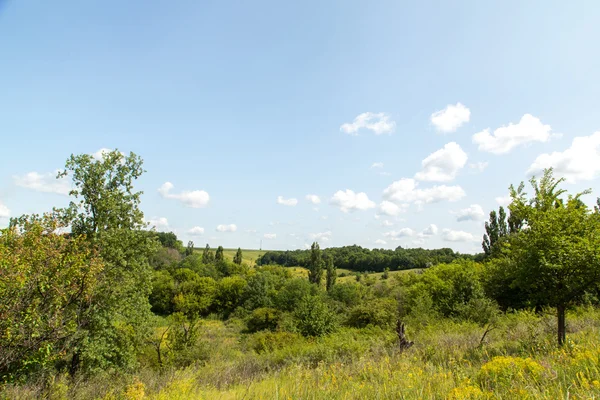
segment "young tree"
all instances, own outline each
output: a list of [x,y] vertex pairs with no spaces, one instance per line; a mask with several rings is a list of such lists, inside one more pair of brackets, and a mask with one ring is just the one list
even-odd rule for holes
[[512,280],[511,284],[526,293],[535,305],[548,305],[556,308],[558,321],[557,332],[559,346],[563,345],[566,337],[565,311],[567,307],[577,302],[588,292],[597,288],[600,282],[600,214],[591,212],[580,199],[585,192],[564,199],[558,197],[566,191],[557,188],[564,179],[554,179],[551,169],[546,171],[539,183],[533,177],[530,181],[536,195],[527,203],[513,196],[513,207],[523,215],[526,228],[514,235],[510,236],[507,255],[500,261],[502,270]]
[[309,275],[308,277],[310,282],[315,284],[320,285],[321,283],[323,272],[323,265],[322,254],[318,243],[314,241],[311,246],[311,250],[309,266]]
[[337,277],[337,271],[333,261],[333,258],[331,256],[327,256],[326,259],[326,290],[329,291],[334,287]]
[[239,247],[233,259],[233,262],[238,265],[241,265],[243,261],[242,251]]
[[94,293],[88,320],[79,322],[86,332],[80,336],[71,361],[71,371],[74,372],[82,367],[88,370],[104,370],[110,367],[133,367],[136,362],[136,353],[149,333],[150,311],[149,297],[151,290],[152,269],[148,261],[158,248],[157,238],[144,230],[143,214],[139,207],[142,192],[134,192],[134,183],[143,173],[141,158],[133,153],[126,156],[117,150],[103,153],[99,160],[88,154],[72,156],[67,160],[65,168],[57,177],[71,176],[73,184],[70,194],[74,199],[66,209],[55,210],[71,228],[73,236],[85,235],[86,240],[99,248],[99,253],[105,265],[104,274]]
[[185,255],[188,256],[192,255],[194,252],[194,245],[193,241],[188,241],[188,243],[185,251]]
[[224,261],[224,250],[222,246],[219,246],[217,249],[215,256],[215,260],[217,263],[220,262]]
[[202,263],[205,264],[211,264],[215,261],[215,257],[213,252],[211,250],[209,244],[206,244],[206,246],[203,252],[202,259]]

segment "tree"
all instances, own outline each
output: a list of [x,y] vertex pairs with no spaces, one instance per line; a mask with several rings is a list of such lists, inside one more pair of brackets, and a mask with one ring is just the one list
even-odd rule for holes
[[224,261],[224,250],[222,246],[219,246],[217,249],[215,256],[215,260],[217,263],[220,262]]
[[334,264],[333,259],[331,256],[327,256],[326,259],[326,290],[329,291],[332,289],[335,284],[337,277],[337,273],[336,268]]
[[99,254],[105,265],[104,274],[93,295],[94,301],[89,305],[88,320],[79,321],[85,332],[75,346],[71,364],[71,373],[83,367],[88,370],[105,370],[112,366],[131,368],[136,364],[136,352],[144,343],[149,331],[149,324],[151,316],[149,300],[151,289],[152,269],[149,264],[149,260],[159,247],[156,237],[144,230],[143,214],[139,207],[142,192],[134,192],[134,182],[143,174],[142,159],[133,153],[126,156],[117,150],[103,153],[99,160],[88,154],[72,156],[67,160],[65,168],[57,177],[72,177],[73,189],[69,194],[74,198],[66,209],[54,210],[71,228],[73,236],[85,235],[86,239],[99,249]]
[[509,244],[510,251],[499,262],[504,273],[510,278],[511,284],[525,293],[534,305],[555,307],[557,311],[557,330],[558,344],[563,345],[566,338],[565,310],[569,306],[581,300],[586,293],[597,288],[600,281],[600,214],[591,212],[579,198],[588,191],[564,199],[559,197],[566,191],[558,188],[563,179],[554,179],[551,169],[547,169],[539,183],[533,177],[530,182],[536,195],[527,203],[514,196],[511,205],[520,212],[527,228],[510,237]]
[[497,253],[499,249],[499,244],[510,232],[508,227],[505,209],[501,206],[500,206],[497,214],[495,210],[490,212],[490,217],[488,222],[485,222],[485,230],[486,232],[483,237],[482,247],[486,256],[489,257]]
[[238,265],[241,265],[243,261],[242,252],[241,248],[238,248],[238,249],[233,259],[233,262]]
[[210,264],[214,262],[215,261],[215,257],[210,248],[209,244],[206,244],[206,246],[203,252],[202,259],[202,263],[205,264]]
[[314,241],[311,247],[310,260],[308,268],[309,268],[309,281],[314,284],[320,285],[321,283],[323,272],[323,265],[322,254],[318,243]]
[[335,315],[319,296],[305,296],[300,301],[294,313],[295,318],[298,330],[303,336],[321,336],[333,332],[336,328],[336,320]]
[[104,265],[98,254],[97,249],[81,236],[68,237],[55,232],[66,227],[49,215],[41,217],[24,217],[11,221],[11,227],[0,231],[0,320],[0,381],[11,380],[35,371],[59,360],[64,361],[72,352],[72,348],[81,339],[82,331],[81,322],[87,320],[94,293],[104,271]]
[[188,241],[188,243],[185,251],[185,255],[188,256],[192,255],[194,252],[194,245],[193,241]]

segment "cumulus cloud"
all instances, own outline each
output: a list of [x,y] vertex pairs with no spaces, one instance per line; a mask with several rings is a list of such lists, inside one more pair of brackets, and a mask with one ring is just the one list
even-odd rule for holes
[[600,176],[600,131],[589,136],[575,137],[572,142],[571,146],[562,152],[545,153],[538,156],[528,170],[528,175],[541,175],[545,168],[553,167],[556,176],[563,177],[570,183],[574,183],[596,179]]
[[360,129],[365,129],[370,130],[377,135],[384,134],[390,134],[395,130],[396,123],[390,119],[390,116],[384,113],[378,113],[366,112],[357,116],[352,123],[345,123],[340,126],[340,131],[350,135],[357,136]]
[[385,189],[382,196],[387,200],[398,204],[407,203],[414,203],[419,204],[440,202],[445,200],[451,202],[458,201],[466,195],[463,189],[459,186],[448,186],[444,185],[423,189],[418,189],[418,184],[414,179],[404,178],[394,182]]
[[236,232],[237,230],[237,226],[234,224],[219,224],[216,228],[217,231],[220,232]]
[[164,217],[153,217],[145,221],[146,222],[148,223],[148,227],[152,229],[153,228],[154,228],[158,231],[165,231],[170,229],[169,226],[168,219]]
[[390,227],[394,225],[394,223],[388,220],[384,220],[381,222],[381,226],[388,227]]
[[185,206],[193,208],[201,208],[205,207],[208,203],[210,199],[209,194],[205,191],[201,190],[187,191],[183,191],[178,194],[169,193],[174,186],[171,182],[166,182],[157,190],[163,198],[172,199],[178,200],[182,202]]
[[469,168],[474,172],[482,172],[488,167],[489,163],[487,162],[478,162],[476,163],[471,163],[469,164]]
[[413,230],[409,228],[403,228],[397,231],[392,231],[384,233],[385,238],[386,237],[393,238],[409,237],[414,235],[415,234],[414,230]]
[[495,198],[496,202],[501,206],[505,207],[509,205],[512,201],[512,199],[510,195],[505,195],[507,196],[500,196]]
[[321,203],[321,200],[319,196],[313,194],[309,194],[307,195],[306,196],[306,200],[313,204],[317,204]]
[[470,233],[462,231],[457,231],[449,229],[444,229],[442,232],[442,237],[444,241],[455,242],[470,242],[476,240],[474,236]]
[[385,165],[381,162],[376,162],[371,165],[371,168],[383,168],[384,166]]
[[294,198],[292,198],[286,199],[281,196],[278,196],[277,199],[277,203],[282,205],[289,206],[296,206],[298,202],[298,200]]
[[188,230],[188,234],[189,234],[193,236],[200,236],[204,234],[205,230],[203,227],[195,226]]
[[551,129],[550,125],[545,125],[536,117],[530,114],[525,114],[518,123],[514,124],[510,123],[509,125],[498,128],[491,134],[489,128],[473,135],[472,139],[474,143],[478,145],[478,150],[499,154],[507,153],[519,146],[535,142],[547,142],[551,137]]
[[270,239],[268,240],[276,239],[277,235],[274,233],[265,233],[264,236],[265,239]]
[[388,244],[387,243],[386,241],[381,239],[377,239],[376,241],[375,239],[375,244],[384,245]]
[[415,175],[416,180],[429,181],[435,181],[444,182],[453,180],[457,174],[466,164],[468,157],[458,144],[454,142],[450,142],[441,149],[431,154],[422,161],[422,165],[423,169]]
[[391,216],[397,216],[401,213],[405,212],[409,205],[410,204],[404,204],[398,205],[392,202],[384,200],[380,203],[379,208],[379,214],[381,214]]
[[436,235],[438,232],[438,228],[435,224],[431,224],[420,233],[419,234],[420,237],[428,237]]
[[477,204],[473,204],[468,207],[455,212],[458,222],[465,221],[479,221],[484,220],[485,214],[481,206]]
[[30,172],[24,175],[18,176],[13,176],[14,183],[18,186],[45,193],[54,193],[62,195],[68,195],[71,189],[69,180],[65,178],[56,179],[56,177],[59,171],[47,173]]
[[375,207],[376,205],[373,201],[369,200],[368,196],[363,192],[356,193],[353,191],[348,189],[344,191],[340,190],[336,192],[330,200],[330,204],[339,207],[341,211],[346,213],[351,211],[360,210],[365,210],[370,209]]
[[10,209],[1,202],[0,203],[0,218],[9,218],[11,214],[11,213]]
[[447,133],[456,131],[462,125],[470,120],[470,111],[467,107],[460,103],[455,104],[457,105],[447,105],[447,107],[442,110],[437,111],[431,115],[431,123],[435,126],[438,131]]
[[308,236],[310,236],[311,240],[315,241],[320,242],[320,241],[325,242],[329,241],[331,239],[332,233],[331,231],[325,231],[327,232],[312,233]]

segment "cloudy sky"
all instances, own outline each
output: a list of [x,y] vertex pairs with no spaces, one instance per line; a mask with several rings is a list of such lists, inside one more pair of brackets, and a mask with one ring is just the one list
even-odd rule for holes
[[10,216],[43,211],[68,203],[69,182],[53,179],[71,153],[101,154],[103,148],[132,151],[144,157],[147,172],[139,181],[146,219],[160,230],[173,230],[185,241],[235,247],[282,249],[302,248],[316,239],[325,247],[357,244],[368,247],[451,247],[462,252],[479,252],[484,220],[489,211],[507,202],[507,188],[552,165],[567,181],[567,190],[597,189],[600,172],[600,3],[593,1],[562,2],[552,1],[445,2],[354,1],[252,2],[210,1],[7,1],[0,3],[0,226],[5,226]]

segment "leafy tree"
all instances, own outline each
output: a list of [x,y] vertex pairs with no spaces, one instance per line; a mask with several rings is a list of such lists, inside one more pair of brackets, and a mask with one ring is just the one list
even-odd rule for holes
[[175,311],[183,313],[191,322],[199,316],[204,316],[208,315],[215,301],[218,286],[214,279],[207,277],[200,277],[196,274],[192,272],[191,279],[180,281],[175,291],[175,295],[172,301],[174,306]]
[[318,293],[319,288],[309,282],[303,278],[295,278],[287,281],[285,284],[277,294],[275,303],[278,308],[284,311],[293,311],[301,300],[306,296],[312,296]]
[[222,246],[219,246],[216,251],[215,257],[215,261],[218,263],[224,261],[224,250]]
[[509,234],[509,230],[506,215],[504,208],[500,205],[498,212],[494,211],[491,211],[489,221],[485,223],[485,230],[486,232],[483,237],[482,247],[486,256],[489,257],[496,253],[499,249],[499,244],[504,237]]
[[337,271],[333,261],[333,258],[331,256],[327,256],[326,259],[326,290],[329,291],[333,288],[336,282],[337,276]]
[[534,305],[545,305],[555,307],[557,311],[557,334],[559,346],[564,344],[566,335],[565,311],[567,307],[581,300],[585,293],[598,287],[600,280],[600,214],[591,212],[579,198],[588,191],[563,199],[558,197],[566,192],[558,187],[564,180],[553,178],[552,169],[547,169],[539,183],[534,177],[530,181],[536,195],[527,203],[514,196],[512,206],[521,213],[527,228],[510,237],[509,246],[510,250],[500,262],[501,269],[510,279],[510,285],[526,293]]
[[193,241],[188,241],[188,243],[185,251],[185,255],[188,256],[192,255],[194,252],[194,245]]
[[320,285],[321,283],[323,272],[323,265],[322,254],[318,243],[314,241],[311,246],[310,261],[308,268],[309,268],[309,281],[314,284]]
[[385,298],[378,298],[363,303],[355,307],[351,311],[347,322],[349,326],[362,328],[368,325],[378,326],[384,328],[390,328],[397,322],[397,302],[395,299]]
[[206,246],[203,252],[202,259],[202,263],[207,265],[212,263],[215,261],[215,257],[210,248],[209,244],[206,244]]
[[256,308],[252,313],[250,317],[247,322],[247,328],[248,332],[257,332],[263,330],[267,330],[274,331],[277,327],[278,323],[281,313],[279,310],[271,308]]
[[233,259],[233,262],[238,265],[241,265],[243,261],[242,251],[239,247]]
[[218,284],[216,300],[217,310],[227,316],[236,309],[240,305],[244,298],[244,292],[247,286],[247,281],[241,277],[237,276],[223,278]]
[[305,296],[300,301],[294,313],[294,316],[298,330],[303,336],[322,336],[334,331],[337,327],[335,315],[319,296]]
[[139,207],[142,192],[134,192],[134,183],[143,173],[141,158],[133,153],[127,156],[116,150],[102,154],[100,161],[87,154],[72,156],[67,160],[65,168],[57,177],[71,176],[73,185],[70,195],[74,198],[66,209],[55,210],[71,228],[73,236],[85,235],[86,239],[96,246],[105,265],[104,275],[93,295],[94,302],[90,305],[89,320],[80,322],[85,332],[75,346],[71,366],[72,373],[80,368],[105,370],[111,366],[132,367],[136,364],[136,351],[143,345],[148,334],[151,315],[149,300],[151,289],[152,269],[148,262],[158,248],[158,240],[144,230],[143,214]]
[[169,272],[165,270],[158,270],[154,272],[152,282],[152,291],[149,298],[151,309],[154,313],[161,315],[170,315],[173,311],[172,301],[175,293],[175,281]]
[[175,233],[171,232],[156,232],[156,236],[163,247],[174,249],[181,251],[183,245],[181,241],[177,237]]
[[66,227],[52,217],[46,216],[40,218],[33,216],[13,220],[10,228],[0,230],[0,329],[0,380],[10,380],[34,371],[72,354],[72,348],[81,340],[82,330],[81,323],[89,318],[93,296],[104,273],[104,265],[98,254],[97,249],[80,235],[69,237],[55,232]]
[[245,288],[243,302],[245,308],[249,310],[262,307],[272,307],[277,294],[277,290],[281,287],[283,283],[281,278],[267,271],[261,271],[261,272],[253,275],[248,278],[248,284]]

